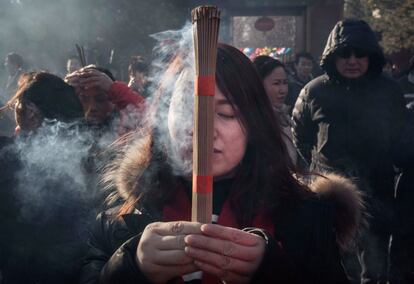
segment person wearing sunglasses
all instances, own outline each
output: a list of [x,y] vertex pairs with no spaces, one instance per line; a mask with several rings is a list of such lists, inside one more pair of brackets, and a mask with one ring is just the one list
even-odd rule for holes
[[394,191],[394,181],[393,158],[390,151],[396,143],[403,124],[405,110],[403,96],[397,84],[381,73],[386,60],[375,34],[367,23],[361,20],[345,20],[337,22],[329,36],[321,60],[321,66],[325,73],[308,83],[301,91],[293,112],[293,140],[299,151],[308,162],[312,171],[334,171],[354,179],[365,193],[370,216],[369,229],[365,231],[359,241],[358,252],[343,257],[349,278],[353,279],[353,283],[386,283],[387,258],[393,211],[392,206]]

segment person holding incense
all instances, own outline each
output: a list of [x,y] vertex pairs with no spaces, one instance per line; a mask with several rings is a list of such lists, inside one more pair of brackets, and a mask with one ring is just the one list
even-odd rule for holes
[[99,192],[98,196],[97,204],[102,205],[105,197],[99,191],[99,183],[101,175],[102,167],[112,158],[112,154],[106,150],[107,146],[124,134],[137,128],[142,119],[141,115],[145,103],[144,98],[137,93],[133,91],[123,82],[116,81],[114,76],[108,69],[93,65],[88,65],[66,76],[65,80],[69,84],[74,87],[83,109],[84,121],[83,129],[88,133],[88,154],[83,161],[83,166],[87,179],[88,186],[92,192]]
[[355,236],[363,215],[363,207],[360,195],[351,181],[331,174],[317,178],[308,186],[298,180],[299,175],[288,156],[279,121],[271,107],[260,77],[251,61],[239,50],[229,45],[219,44],[217,52],[214,123],[214,137],[212,158],[214,183],[212,224],[191,222],[191,127],[191,116],[184,111],[191,109],[193,71],[183,51],[178,53],[162,76],[159,91],[151,101],[148,128],[136,134],[106,175],[107,187],[116,188],[111,200],[122,200],[123,204],[99,215],[89,242],[90,249],[85,259],[80,283],[328,283],[349,283],[340,262],[340,251],[345,250]]
[[[116,80],[112,73],[108,69],[92,65],[88,65],[66,76],[65,81],[69,84],[74,87],[84,109],[84,116],[86,124],[95,129],[101,129],[106,131],[116,118],[119,120],[117,132],[121,135],[137,125],[140,121],[132,121],[137,118],[144,107],[144,98],[132,90],[124,83]],[[133,120],[127,115],[132,113],[136,116]]]

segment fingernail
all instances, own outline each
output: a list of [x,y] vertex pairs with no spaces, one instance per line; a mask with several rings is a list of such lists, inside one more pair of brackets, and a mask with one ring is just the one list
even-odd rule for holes
[[187,243],[189,242],[190,235],[188,235],[184,237],[184,242]]
[[194,264],[195,265],[199,267],[203,265],[203,263],[199,261],[196,261],[195,259]]

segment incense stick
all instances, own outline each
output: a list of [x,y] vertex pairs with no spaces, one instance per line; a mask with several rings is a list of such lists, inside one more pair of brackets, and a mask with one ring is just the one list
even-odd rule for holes
[[75,43],[76,47],[80,61],[82,67],[85,67],[86,65],[86,59],[83,46],[81,46],[77,44],[76,45]]
[[215,6],[201,6],[192,10],[192,16],[196,71],[195,86],[194,121],[193,144],[193,187],[192,210],[192,221],[204,223],[210,223],[212,215],[212,202],[213,186],[212,165],[214,118],[215,69],[216,69],[217,46],[220,16],[220,11]]

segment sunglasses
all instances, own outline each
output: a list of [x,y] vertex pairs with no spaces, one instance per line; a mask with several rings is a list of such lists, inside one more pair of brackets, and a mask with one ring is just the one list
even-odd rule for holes
[[366,57],[368,56],[368,52],[366,50],[353,48],[342,48],[336,52],[336,55],[341,58],[346,59],[350,58],[352,54],[357,58],[361,58]]

